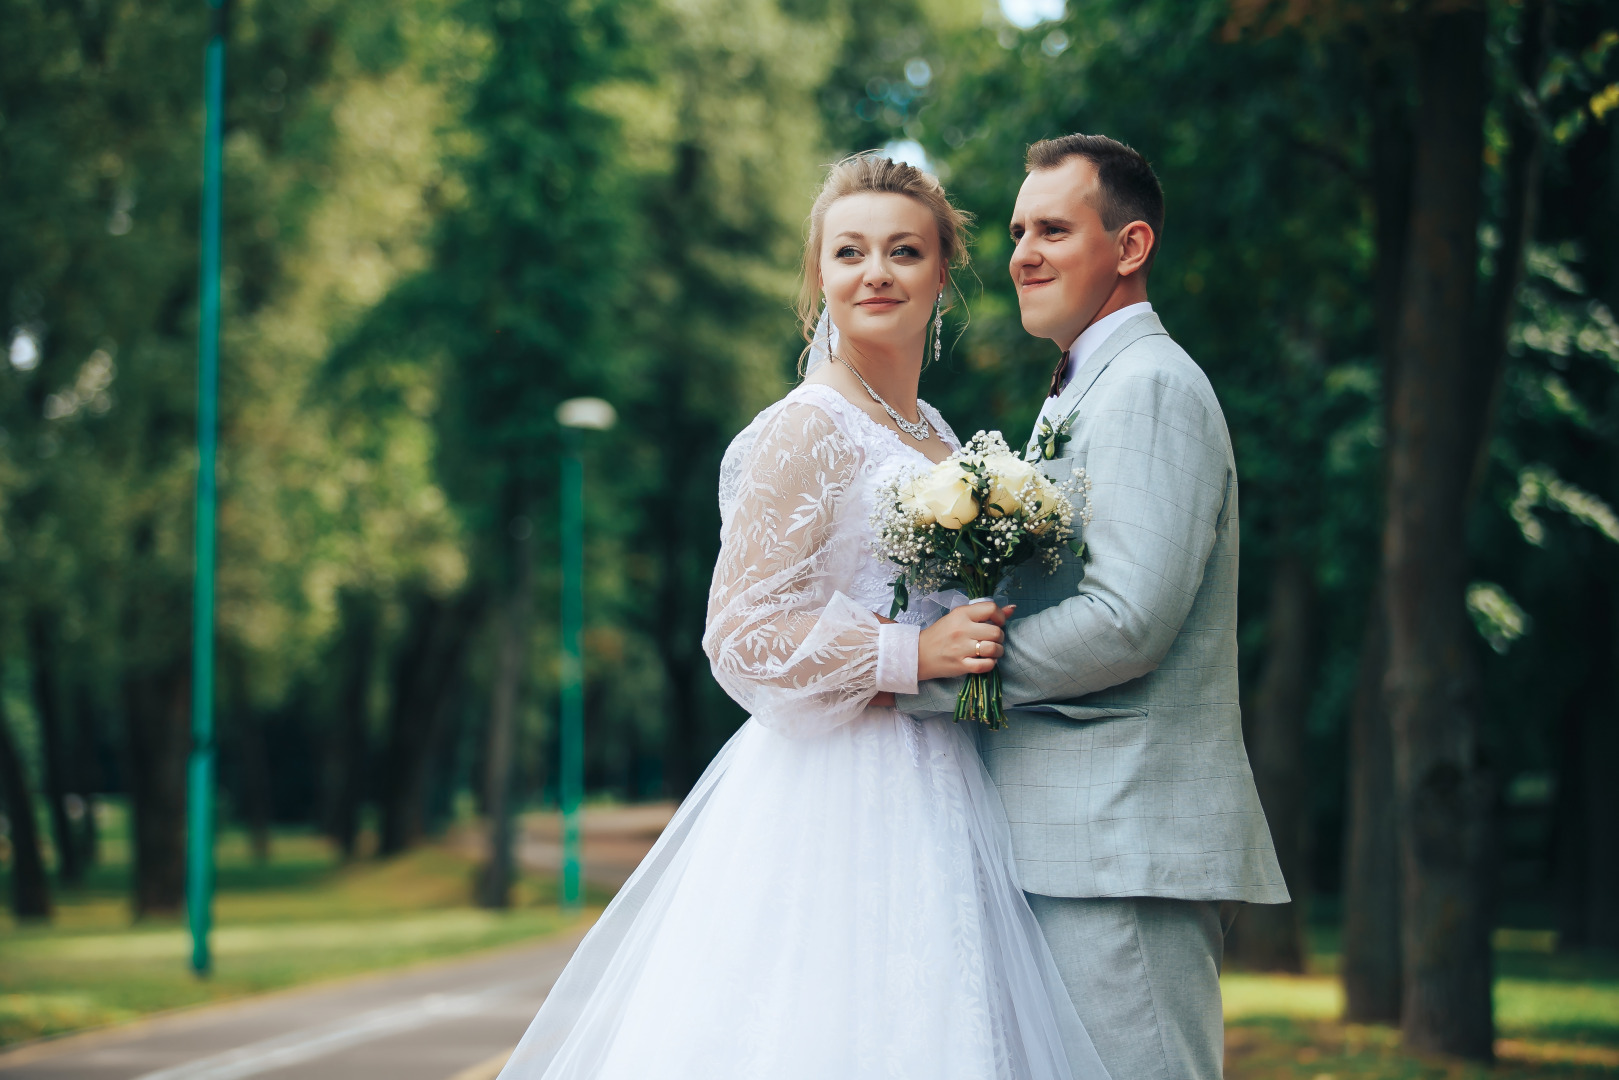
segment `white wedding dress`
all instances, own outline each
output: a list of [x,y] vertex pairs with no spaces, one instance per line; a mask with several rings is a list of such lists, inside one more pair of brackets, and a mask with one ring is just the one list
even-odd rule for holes
[[[644,862],[589,932],[501,1074],[501,1080],[903,1080],[1107,1080],[1017,883],[1003,811],[975,750],[974,732],[945,718],[922,721],[868,703],[885,680],[914,683],[920,611],[883,630],[874,612],[888,610],[893,569],[870,555],[870,519],[876,487],[898,471],[927,468],[926,459],[829,387],[805,384],[762,413],[729,448],[720,480],[723,546],[713,580],[704,645],[717,679],[752,716],[719,753]],[[924,415],[952,447],[957,441],[931,406]]]

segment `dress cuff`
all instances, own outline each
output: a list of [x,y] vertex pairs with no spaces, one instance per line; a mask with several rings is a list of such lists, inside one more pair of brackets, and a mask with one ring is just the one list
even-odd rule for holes
[[915,694],[918,688],[919,642],[920,626],[901,623],[884,623],[878,628],[876,690],[901,694]]

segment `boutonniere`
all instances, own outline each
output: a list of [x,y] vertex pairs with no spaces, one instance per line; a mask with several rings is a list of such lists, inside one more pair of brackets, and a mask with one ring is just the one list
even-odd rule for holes
[[1058,457],[1064,445],[1072,439],[1069,430],[1077,413],[1077,407],[1054,425],[1049,418],[1041,420],[1037,427],[1034,438],[1034,447],[1030,460],[1040,458],[1052,460]]

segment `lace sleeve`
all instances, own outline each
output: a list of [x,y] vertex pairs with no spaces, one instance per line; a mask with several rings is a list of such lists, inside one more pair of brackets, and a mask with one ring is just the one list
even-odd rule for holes
[[837,519],[863,460],[859,449],[825,411],[811,404],[789,401],[754,430],[745,465],[737,470],[722,513],[722,545],[711,587],[703,646],[719,684],[760,722],[789,736],[817,734],[854,719],[877,691],[879,619],[829,583],[838,575]]

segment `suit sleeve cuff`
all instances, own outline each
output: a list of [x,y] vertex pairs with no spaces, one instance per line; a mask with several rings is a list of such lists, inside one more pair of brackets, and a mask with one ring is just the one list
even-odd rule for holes
[[958,696],[964,680],[958,677],[951,679],[936,679],[921,683],[916,693],[898,695],[896,707],[898,711],[916,716],[935,714],[952,714],[956,706]]
[[921,627],[900,623],[884,623],[878,628],[876,690],[901,694],[915,694],[918,687],[919,641]]

